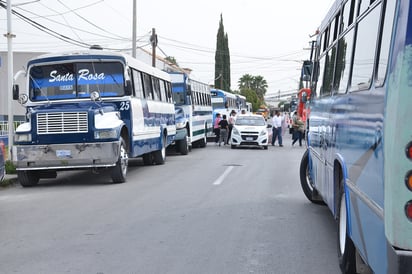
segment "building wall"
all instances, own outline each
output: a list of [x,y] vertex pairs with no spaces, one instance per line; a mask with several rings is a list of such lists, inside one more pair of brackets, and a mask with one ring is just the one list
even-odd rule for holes
[[[8,74],[7,69],[8,64],[7,51],[2,51],[4,52],[0,52],[0,113],[0,122],[7,121],[8,119],[8,100],[12,100],[12,90],[8,91],[8,83],[7,78]],[[13,76],[19,71],[27,68],[27,62],[32,58],[42,54],[37,52],[13,52]],[[13,100],[12,103],[12,112],[14,119],[12,120],[17,121],[24,120],[25,110],[18,102]],[[20,93],[26,90],[26,77],[21,77],[14,83],[19,85]]]

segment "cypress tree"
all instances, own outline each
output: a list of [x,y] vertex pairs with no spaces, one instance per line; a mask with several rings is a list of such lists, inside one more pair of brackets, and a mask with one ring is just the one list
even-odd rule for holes
[[228,37],[224,30],[222,13],[220,17],[219,27],[217,35],[216,49],[215,56],[215,87],[226,91],[230,91],[230,57],[228,45]]

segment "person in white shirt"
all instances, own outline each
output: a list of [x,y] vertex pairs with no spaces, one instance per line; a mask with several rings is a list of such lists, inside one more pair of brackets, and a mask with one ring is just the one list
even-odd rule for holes
[[279,114],[281,113],[277,110],[276,109],[275,114],[272,119],[272,143],[271,141],[272,146],[274,146],[276,141],[277,138],[278,140],[279,147],[283,147],[282,140],[282,123],[284,119],[284,117]]
[[231,133],[233,128],[233,126],[235,123],[236,115],[236,111],[234,110],[232,110],[229,117],[228,122],[229,123],[228,136],[226,143],[226,144],[230,144],[229,143],[231,137]]

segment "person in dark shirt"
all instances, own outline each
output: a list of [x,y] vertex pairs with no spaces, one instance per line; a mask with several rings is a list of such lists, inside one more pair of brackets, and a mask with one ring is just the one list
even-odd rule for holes
[[227,120],[227,116],[225,115],[223,115],[222,119],[219,123],[220,130],[220,134],[219,147],[221,144],[221,142],[223,142],[225,146],[226,145],[228,134],[229,125]]

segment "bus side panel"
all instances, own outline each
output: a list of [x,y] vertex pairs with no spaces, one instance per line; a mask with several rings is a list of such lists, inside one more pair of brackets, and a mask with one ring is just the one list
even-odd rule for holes
[[133,131],[133,142],[132,157],[137,157],[149,152],[160,150],[162,147],[162,129],[167,131],[166,147],[173,142],[176,131],[174,119],[174,106],[170,103],[150,101],[143,99],[139,99],[133,98],[132,101]]

